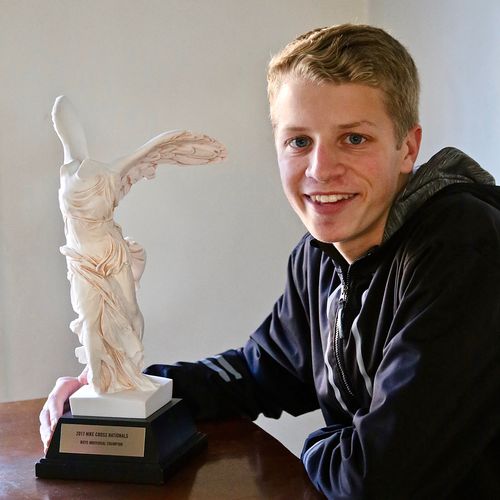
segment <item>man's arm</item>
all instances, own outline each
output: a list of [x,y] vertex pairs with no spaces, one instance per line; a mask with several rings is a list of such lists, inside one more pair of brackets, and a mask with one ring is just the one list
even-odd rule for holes
[[180,362],[173,365],[156,364],[148,367],[144,372],[148,374],[170,378],[174,380],[173,389],[173,396],[183,398],[188,405],[193,415],[198,419],[212,419],[235,416],[244,416],[254,419],[262,412],[272,415],[274,409],[268,408],[266,412],[261,403],[257,389],[248,368],[242,349],[228,351],[196,362]]
[[299,378],[278,363],[251,338],[243,348],[236,350],[230,350],[194,363],[182,362],[171,365],[156,364],[148,367],[145,373],[174,379],[173,395],[184,399],[196,419],[212,419],[239,416],[255,419],[261,414],[271,418],[279,418],[283,410],[296,415],[317,409],[317,399],[311,390],[305,390],[304,385]]

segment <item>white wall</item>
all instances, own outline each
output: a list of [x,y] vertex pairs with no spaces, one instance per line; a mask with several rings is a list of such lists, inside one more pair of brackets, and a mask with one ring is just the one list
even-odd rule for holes
[[497,0],[399,0],[370,0],[369,5],[369,21],[388,30],[408,47],[418,66],[422,83],[421,120],[423,127],[423,145],[418,162],[424,162],[439,149],[446,146],[458,147],[478,161],[500,181],[500,163],[497,152],[500,135],[500,4]]
[[[145,345],[146,363],[191,360],[242,344],[250,332],[264,319],[282,289],[287,256],[303,231],[281,192],[267,116],[264,69],[271,54],[296,35],[314,27],[348,21],[365,21],[365,2],[348,0],[201,1],[189,0],[1,0],[0,5],[0,68],[2,92],[0,98],[0,401],[46,396],[56,377],[81,371],[72,353],[78,342],[67,326],[75,316],[71,308],[64,258],[57,250],[64,242],[62,222],[57,203],[58,171],[63,152],[51,125],[50,112],[55,97],[63,93],[72,100],[86,129],[91,155],[105,161],[126,153],[165,129],[186,128],[211,134],[227,144],[230,158],[223,165],[182,170],[163,166],[155,180],[136,185],[117,210],[117,219],[126,233],[147,247],[149,258],[139,298],[146,321]],[[317,414],[273,426],[287,445],[297,452],[305,435],[322,423]]]

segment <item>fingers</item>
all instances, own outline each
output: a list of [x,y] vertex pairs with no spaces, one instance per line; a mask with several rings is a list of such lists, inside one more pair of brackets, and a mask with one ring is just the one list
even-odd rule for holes
[[51,429],[50,420],[50,414],[48,409],[45,404],[40,413],[39,419],[40,421],[40,434],[42,442],[44,446],[44,454],[46,454],[49,446],[52,433]]
[[59,418],[64,413],[65,405],[70,395],[83,385],[79,378],[71,377],[62,377],[57,380],[55,385],[48,397],[39,415],[40,425],[40,434],[42,442],[44,446],[44,452],[46,453]]

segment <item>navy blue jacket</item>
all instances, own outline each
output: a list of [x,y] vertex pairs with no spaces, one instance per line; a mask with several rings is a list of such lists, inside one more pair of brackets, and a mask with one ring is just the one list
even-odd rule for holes
[[385,499],[500,498],[500,206],[500,187],[461,182],[448,185],[429,195],[392,228],[383,243],[350,266],[331,244],[319,243],[307,234],[290,255],[286,288],[269,316],[242,348],[194,363],[150,366],[146,372],[173,378],[175,395],[185,398],[198,418],[211,418],[236,415],[279,417],[282,411],[297,415],[320,408],[327,425],[309,435],[301,459],[314,485],[331,499]]

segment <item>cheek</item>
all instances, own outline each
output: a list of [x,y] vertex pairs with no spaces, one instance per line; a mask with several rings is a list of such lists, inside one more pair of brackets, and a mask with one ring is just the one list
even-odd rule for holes
[[278,162],[281,179],[284,184],[298,184],[301,180],[305,173],[304,160],[297,158],[291,158],[288,156],[282,155],[284,156],[278,156]]
[[279,164],[280,177],[284,191],[290,201],[298,190],[300,185],[301,176],[298,170],[292,162],[282,160],[278,160]]
[[357,176],[367,185],[369,190],[379,196],[386,197],[388,192],[394,191],[397,187],[400,175],[397,166],[392,158],[385,157],[382,157],[363,162],[362,168],[357,168]]

